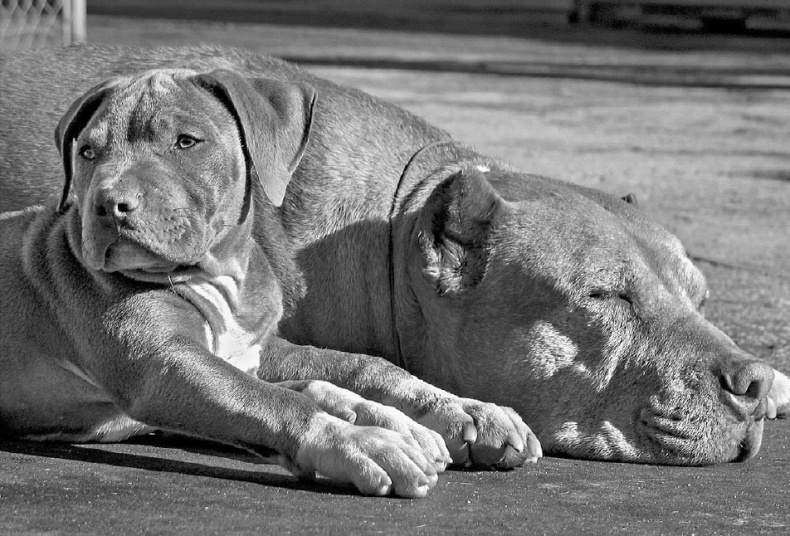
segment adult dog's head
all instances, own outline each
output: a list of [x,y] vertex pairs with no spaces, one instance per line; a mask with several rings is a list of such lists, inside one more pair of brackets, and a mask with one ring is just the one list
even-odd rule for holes
[[427,356],[412,366],[416,373],[455,392],[513,406],[538,435],[546,452],[576,457],[637,462],[694,465],[749,459],[760,447],[764,418],[789,409],[790,385],[781,373],[770,396],[775,371],[738,347],[704,317],[708,291],[704,277],[689,259],[679,240],[643,215],[629,197],[622,199],[561,182],[478,165],[457,166],[437,172],[422,196],[415,194],[405,250],[409,291],[399,297],[399,331],[419,336],[401,337],[402,354]]
[[315,93],[310,87],[264,79],[249,79],[225,69],[202,73],[186,70],[153,70],[135,76],[114,79],[94,87],[73,103],[56,128],[56,140],[63,159],[65,181],[59,210],[65,211],[72,190],[80,213],[81,256],[91,269],[122,273],[132,278],[157,281],[166,275],[170,281],[185,277],[197,269],[215,276],[223,261],[232,257],[249,238],[250,212],[254,189],[260,187],[272,204],[280,206],[288,183],[303,153],[308,136]]

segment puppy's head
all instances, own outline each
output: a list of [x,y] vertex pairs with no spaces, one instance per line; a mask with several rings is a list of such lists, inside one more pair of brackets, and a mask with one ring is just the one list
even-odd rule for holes
[[271,203],[278,206],[283,202],[286,186],[304,151],[308,139],[315,95],[311,88],[264,79],[249,80],[233,72],[221,70],[203,74],[185,70],[153,70],[137,76],[110,80],[87,92],[69,108],[56,129],[56,140],[63,159],[65,179],[60,210],[66,210],[71,192],[74,198],[74,208],[80,215],[83,259],[90,268],[111,272],[119,271],[133,278],[148,279],[162,273],[187,273],[210,257],[233,255],[237,245],[248,238],[252,190],[260,187]]
[[[561,182],[496,170],[485,172],[470,166],[448,176],[433,191],[417,215],[408,270],[420,311],[402,315],[424,325],[410,326],[409,333],[425,333],[425,376],[462,395],[489,400],[514,407],[534,430],[548,453],[621,461],[678,464],[702,464],[748,459],[759,450],[764,417],[771,416],[773,370],[739,348],[703,316],[708,291],[703,276],[688,258],[678,239],[648,219],[628,201]],[[408,340],[404,340],[404,355],[409,355]]]

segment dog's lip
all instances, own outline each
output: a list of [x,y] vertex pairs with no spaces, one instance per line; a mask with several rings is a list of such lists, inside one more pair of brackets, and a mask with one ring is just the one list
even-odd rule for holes
[[[729,423],[735,426],[741,425],[747,427],[740,432],[731,431],[735,434],[742,437],[735,446],[736,454],[727,459],[712,459],[705,456],[707,450],[704,446],[710,439],[707,434],[705,424],[688,416],[679,417],[678,415],[667,416],[651,408],[644,408],[639,412],[636,424],[638,430],[643,439],[652,443],[665,453],[671,453],[672,463],[676,463],[694,465],[706,465],[711,463],[744,461],[754,456],[759,450],[761,433],[757,432],[755,437],[755,427],[761,427],[763,420],[735,421]],[[721,427],[723,423],[717,422],[716,428]]]
[[643,441],[653,445],[653,449],[658,449],[666,460],[671,460],[671,464],[686,465],[697,465],[694,460],[698,457],[700,444],[706,439],[701,429],[694,430],[672,418],[663,417],[656,415],[644,415],[644,409],[637,423],[637,430]]
[[118,272],[127,277],[139,281],[155,283],[171,284],[184,282],[204,272],[196,266],[186,265],[177,265],[169,270],[163,269],[142,269],[120,270]]
[[122,238],[108,247],[106,253],[104,271],[111,272],[117,272],[132,279],[150,282],[167,282],[171,283],[185,281],[201,271],[195,266],[190,264],[182,264],[164,258],[150,251],[141,244]]
[[689,464],[696,457],[700,443],[705,441],[705,433],[703,427],[691,420],[688,415],[676,410],[666,411],[651,406],[642,408],[638,413],[636,421],[636,427],[643,439],[654,445],[664,452],[669,453],[676,463],[684,463],[680,460],[686,460]]
[[698,441],[704,438],[704,432],[699,425],[690,420],[673,415],[669,416],[658,413],[654,410],[649,408],[643,408],[640,412],[638,422],[651,438],[654,438],[661,442],[668,440],[677,441]]

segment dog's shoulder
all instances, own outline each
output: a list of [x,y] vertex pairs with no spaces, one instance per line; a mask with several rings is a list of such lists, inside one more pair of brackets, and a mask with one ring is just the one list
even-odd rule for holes
[[54,207],[37,205],[20,210],[0,213],[0,256],[4,260],[19,258],[23,253],[25,243],[31,240],[37,240],[40,236],[48,234],[50,227],[60,218]]

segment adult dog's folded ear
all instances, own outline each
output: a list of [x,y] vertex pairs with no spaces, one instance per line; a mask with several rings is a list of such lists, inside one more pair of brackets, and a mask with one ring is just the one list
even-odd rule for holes
[[66,208],[72,180],[74,149],[73,145],[79,135],[86,126],[98,109],[111,88],[116,85],[114,81],[106,81],[90,89],[72,104],[62,117],[55,130],[55,142],[62,159],[64,172],[64,181],[61,198],[58,207],[58,212],[63,212]]
[[473,166],[453,174],[435,188],[422,210],[418,220],[419,246],[424,258],[424,272],[433,283],[439,295],[457,295],[478,285],[484,278],[488,264],[491,234],[496,214],[502,208],[504,201],[485,178],[484,173]]
[[257,175],[269,200],[277,207],[282,204],[288,182],[303,156],[309,137],[316,94],[312,87],[302,84],[281,82],[276,80],[262,78],[250,79],[232,71],[221,69],[195,76],[194,80],[197,85],[211,92],[225,104],[238,122],[249,171],[253,177]]
[[629,193],[621,198],[623,201],[636,207],[640,206],[639,205],[636,195],[632,193]]

